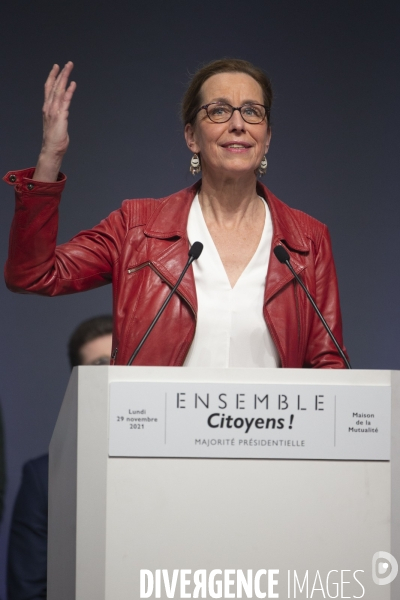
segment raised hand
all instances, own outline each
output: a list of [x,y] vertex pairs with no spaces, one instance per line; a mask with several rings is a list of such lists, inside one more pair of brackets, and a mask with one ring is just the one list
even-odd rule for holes
[[69,61],[60,72],[59,65],[54,65],[48,76],[44,89],[43,120],[43,137],[42,148],[33,178],[42,181],[56,181],[60,168],[63,157],[69,145],[68,124],[69,107],[77,84],[73,81],[68,84],[68,80],[73,67],[73,63]]

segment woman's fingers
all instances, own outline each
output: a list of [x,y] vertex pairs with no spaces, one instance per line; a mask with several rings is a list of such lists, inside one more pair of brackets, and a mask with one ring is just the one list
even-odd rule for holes
[[74,65],[71,61],[69,61],[60,72],[55,80],[54,91],[58,91],[61,93],[63,93],[67,87],[68,79],[72,70]]
[[67,88],[68,80],[74,65],[70,60],[60,72],[60,67],[56,64],[51,70],[45,86],[45,101],[44,103],[46,107],[50,106],[62,98]]
[[45,102],[48,101],[51,92],[60,69],[59,65],[55,64],[54,64],[45,83],[44,88]]
[[68,127],[68,111],[76,86],[75,82],[68,83],[69,77],[73,68],[73,64],[70,60],[61,71],[56,63],[51,70],[45,84],[45,99],[43,107],[43,135],[42,152],[58,155],[64,154],[69,144]]
[[76,87],[76,82],[71,82],[68,86],[68,79],[73,68],[73,64],[70,60],[61,71],[59,66],[55,64],[50,72],[45,84],[45,97],[43,107],[43,115],[44,119],[59,114],[61,110],[65,110],[69,105]]
[[69,85],[66,91],[65,91],[63,99],[60,107],[62,111],[64,111],[68,110],[74,93],[76,89],[76,85],[77,85],[75,81],[71,81]]
[[61,71],[58,64],[53,65],[45,83],[44,90],[43,119],[43,133],[42,146],[38,162],[33,178],[42,181],[56,181],[63,157],[69,145],[68,124],[68,111],[76,86],[75,82],[67,83],[74,65],[70,60]]
[[43,112],[45,111],[47,106],[49,105],[50,99],[52,95],[54,86],[58,73],[60,69],[58,65],[55,64],[49,74],[44,86],[44,97]]

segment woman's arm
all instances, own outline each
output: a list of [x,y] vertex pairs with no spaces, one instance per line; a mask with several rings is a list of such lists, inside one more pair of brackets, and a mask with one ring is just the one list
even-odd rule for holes
[[43,117],[43,138],[41,151],[35,171],[32,178],[35,180],[43,182],[53,182],[57,181],[63,157],[69,145],[68,124],[69,109],[72,98],[76,88],[76,84],[73,80],[68,86],[68,79],[73,68],[73,64],[70,60],[61,71],[59,66],[55,64],[49,74],[44,87],[44,102],[42,111]]
[[12,291],[48,295],[66,294],[86,290],[103,285],[111,281],[114,264],[118,260],[120,248],[126,234],[125,218],[121,211],[116,211],[92,230],[80,233],[68,243],[56,246],[58,226],[58,207],[66,179],[59,171],[63,157],[68,147],[68,111],[76,85],[73,81],[68,86],[68,79],[73,67],[72,62],[68,62],[60,73],[58,65],[54,65],[45,84],[45,96],[43,108],[43,144],[36,169],[9,172],[3,180],[15,187],[16,207],[10,234],[8,259],[5,268],[6,284]]
[[39,182],[32,179],[34,168],[8,173],[4,179],[15,186],[16,207],[10,234],[8,258],[5,267],[5,278],[7,287],[13,291],[23,293],[33,293],[51,296],[89,290],[111,282],[115,264],[118,262],[121,250],[129,227],[127,213],[122,209],[116,210],[94,228],[80,233],[66,243],[56,246],[58,223],[58,207],[66,178],[62,174],[56,182]]

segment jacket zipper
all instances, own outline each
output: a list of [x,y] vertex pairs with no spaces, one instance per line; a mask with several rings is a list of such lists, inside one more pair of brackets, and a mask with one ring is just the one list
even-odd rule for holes
[[140,265],[136,267],[132,268],[131,268],[127,270],[128,274],[131,274],[138,271],[147,266],[150,266],[150,262],[148,260],[147,262]]
[[117,355],[118,351],[118,347],[119,346],[115,347],[113,351],[112,350],[111,359],[111,364],[114,365]]

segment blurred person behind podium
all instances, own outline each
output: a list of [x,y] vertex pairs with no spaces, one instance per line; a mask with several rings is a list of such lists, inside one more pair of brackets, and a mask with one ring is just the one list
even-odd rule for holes
[[[47,543],[48,521],[48,453],[26,463],[23,468],[21,485],[15,502],[11,525],[8,554],[7,577],[7,600],[32,600],[45,599],[47,595]],[[82,365],[105,365],[110,363],[112,339],[112,317],[107,315],[92,318],[81,323],[73,332],[68,342],[68,354],[71,367]]]

